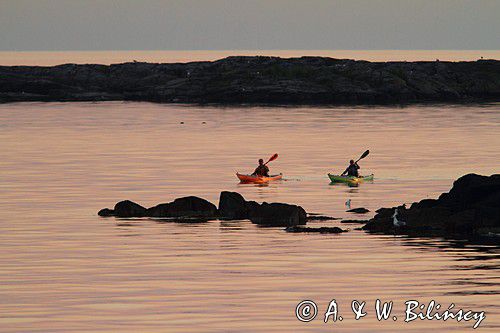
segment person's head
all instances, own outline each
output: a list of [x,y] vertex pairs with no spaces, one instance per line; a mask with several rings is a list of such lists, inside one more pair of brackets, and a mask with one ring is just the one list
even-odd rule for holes
[[354,160],[350,160],[349,162],[351,166],[352,165],[354,164]]
[[263,165],[264,162],[263,159],[259,159],[258,163],[259,161],[259,165]]

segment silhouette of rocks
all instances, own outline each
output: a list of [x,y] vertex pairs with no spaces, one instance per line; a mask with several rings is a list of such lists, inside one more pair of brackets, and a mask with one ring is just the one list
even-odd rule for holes
[[195,217],[216,218],[218,215],[217,207],[213,204],[204,199],[193,196],[189,196],[187,197],[179,198],[170,203],[159,204],[159,205],[147,209],[146,216],[151,217]]
[[223,191],[220,195],[219,204],[219,213],[221,218],[230,220],[245,219],[249,219],[249,212],[250,208],[247,202],[240,193],[234,192]]
[[264,203],[260,204],[254,201],[246,201],[240,194],[233,192],[222,192],[220,196],[219,209],[216,206],[204,199],[193,196],[179,198],[169,203],[163,203],[147,209],[131,201],[123,201],[116,204],[114,210],[106,208],[99,211],[99,216],[134,217],[168,218],[174,221],[190,222],[191,221],[205,221],[219,218],[228,220],[243,219],[248,219],[257,224],[272,226],[282,226],[301,225],[306,224],[307,219],[307,215],[304,209],[299,206],[280,203]]
[[361,208],[356,208],[348,210],[345,212],[350,212],[358,214],[364,214],[370,212],[369,210],[363,207],[359,207]]
[[307,220],[307,215],[304,209],[299,206],[280,203],[265,203],[259,204],[254,201],[246,201],[239,193],[233,192],[222,192],[220,196],[219,207],[219,211],[221,218],[230,220],[233,219],[250,219],[253,223],[257,224],[273,226],[280,226],[299,225],[306,224]]
[[362,229],[379,232],[391,233],[399,229],[394,226],[393,219],[394,210],[398,209],[397,219],[406,223],[402,231],[408,233],[432,234],[436,233],[450,235],[458,234],[470,236],[481,236],[500,235],[500,175],[484,176],[473,174],[468,174],[455,181],[451,190],[447,193],[441,194],[438,199],[427,199],[412,204],[408,210],[405,206],[389,208],[384,208],[377,210],[377,214]]
[[352,223],[365,224],[370,221],[368,220],[358,220],[344,219],[346,220],[342,220],[341,223]]
[[146,208],[138,204],[128,200],[118,202],[115,206],[113,211],[115,216],[120,217],[142,217],[146,216]]
[[249,217],[252,222],[256,224],[271,226],[286,226],[305,225],[307,221],[307,215],[304,209],[299,206],[280,203],[267,203],[265,202],[260,205],[251,208]]
[[106,217],[115,216],[115,211],[107,208],[103,208],[105,209],[101,209],[98,213],[98,215],[102,217]]
[[337,220],[341,219],[342,218],[331,217],[333,216],[318,215],[314,215],[308,214],[307,219],[309,221],[314,221],[312,220],[320,221]]

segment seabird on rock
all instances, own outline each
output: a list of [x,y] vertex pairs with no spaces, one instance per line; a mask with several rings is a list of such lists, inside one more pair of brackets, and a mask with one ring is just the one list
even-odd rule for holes
[[406,226],[406,222],[402,221],[399,221],[397,218],[398,213],[398,209],[395,209],[393,216],[392,214],[393,219],[393,223],[394,227],[400,228],[398,227]]

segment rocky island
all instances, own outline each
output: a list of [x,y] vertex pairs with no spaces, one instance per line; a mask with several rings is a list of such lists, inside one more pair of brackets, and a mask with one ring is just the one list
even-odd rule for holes
[[27,66],[0,66],[0,102],[39,101],[145,101],[166,103],[267,104],[371,104],[445,102],[458,103],[496,101],[500,100],[500,60],[480,60],[472,62],[373,62],[314,57],[287,58],[256,56],[249,57],[235,56],[211,62],[171,63],[128,63],[108,65],[88,64],[84,65],[68,64],[51,67]]

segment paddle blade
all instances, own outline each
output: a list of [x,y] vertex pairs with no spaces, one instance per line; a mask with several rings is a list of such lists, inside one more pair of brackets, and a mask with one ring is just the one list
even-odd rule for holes
[[364,158],[369,155],[370,151],[368,150],[366,150],[361,156],[359,159],[360,160]]
[[275,154],[271,156],[271,157],[266,163],[266,164],[277,159],[278,158],[278,154],[276,152]]

